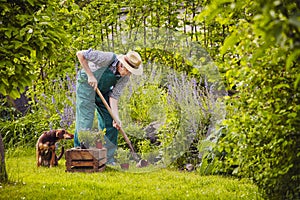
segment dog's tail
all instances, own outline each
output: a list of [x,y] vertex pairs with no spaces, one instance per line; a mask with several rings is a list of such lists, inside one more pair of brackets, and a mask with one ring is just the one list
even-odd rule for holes
[[64,146],[63,145],[60,153],[60,154],[57,159],[57,162],[59,160],[63,157],[64,153]]

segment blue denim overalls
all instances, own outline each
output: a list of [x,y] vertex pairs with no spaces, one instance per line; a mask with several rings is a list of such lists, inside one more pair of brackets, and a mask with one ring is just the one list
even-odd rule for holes
[[[107,149],[107,153],[108,163],[114,161],[113,158],[114,153],[117,147],[118,130],[112,126],[112,118],[102,102],[100,98],[93,89],[87,82],[87,76],[83,68],[78,75],[76,89],[76,124],[74,138],[74,147],[80,147],[80,142],[78,137],[78,133],[82,130],[90,130],[93,128],[93,124],[95,111],[95,103],[97,110],[98,128],[102,130],[106,127],[105,142],[105,146]],[[109,105],[109,94],[114,86],[121,77],[116,76],[109,68],[109,66],[106,67],[102,67],[97,70],[93,73],[95,77],[98,81],[98,87],[101,92]]]

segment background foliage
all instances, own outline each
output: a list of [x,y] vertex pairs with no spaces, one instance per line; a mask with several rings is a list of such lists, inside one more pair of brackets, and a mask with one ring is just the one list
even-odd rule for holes
[[232,97],[227,107],[229,111],[228,119],[223,122],[227,129],[226,136],[218,143],[216,151],[227,153],[225,157],[221,153],[219,165],[216,169],[217,173],[235,174],[239,176],[252,178],[264,191],[266,196],[272,199],[297,199],[300,195],[299,156],[300,133],[299,120],[300,108],[299,83],[300,69],[299,65],[300,13],[300,5],[294,1],[245,1],[241,2],[229,1],[215,1],[201,14],[199,19],[207,19],[212,23],[217,23],[227,26],[229,31],[228,36],[220,49],[220,56],[222,56],[222,64],[226,70],[225,76],[229,89],[237,90],[238,94]]
[[[204,138],[207,133],[206,121],[210,116],[208,112],[197,110],[201,120],[196,120],[200,136],[192,146],[197,148],[195,164],[199,166],[199,172],[203,174],[215,173],[220,174],[228,174],[252,179],[269,199],[295,199],[300,197],[300,157],[299,153],[300,119],[299,87],[300,77],[299,57],[300,53],[300,5],[298,1],[292,0],[263,1],[259,0],[235,1],[231,0],[213,1],[200,0],[178,1],[137,0],[117,1],[106,0],[82,1],[76,0],[62,1],[58,0],[52,1],[42,0],[16,1],[0,0],[1,4],[0,35],[2,43],[0,47],[1,63],[0,67],[1,119],[1,131],[7,148],[15,145],[34,146],[37,136],[44,130],[61,127],[73,130],[74,124],[74,83],[78,66],[75,56],[77,50],[91,48],[96,48],[123,53],[128,49],[120,45],[122,32],[126,31],[133,36],[139,31],[155,27],[166,28],[186,34],[193,41],[197,42],[207,50],[219,68],[230,95],[235,94],[226,98],[228,118],[212,137]],[[191,109],[184,99],[180,105],[175,103],[156,105],[150,98],[165,99],[168,91],[160,82],[136,88],[133,94],[140,101],[148,102],[149,106],[140,108],[144,113],[135,110],[135,102],[131,98],[131,109],[129,113],[136,123],[143,128],[151,121],[147,112],[151,112],[150,105],[159,107],[170,121],[163,125],[160,134],[168,133],[174,136],[180,125],[191,126],[185,118],[184,125],[180,109]],[[209,100],[211,93],[205,91],[205,85],[199,71],[193,69],[189,62],[184,62],[180,56],[160,49],[138,49],[143,57],[155,62],[157,58],[165,65],[174,67],[177,71],[186,72],[190,79],[195,78],[199,86],[197,91],[208,96],[203,100]],[[192,153],[176,161],[179,167],[191,161]],[[137,140],[133,142],[142,150],[146,152],[148,143]],[[18,101],[29,102],[20,109]],[[141,97],[140,93],[147,94]]]

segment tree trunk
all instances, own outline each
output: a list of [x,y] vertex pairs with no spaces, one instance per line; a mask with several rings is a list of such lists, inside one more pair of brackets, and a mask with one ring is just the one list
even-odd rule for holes
[[0,166],[0,182],[5,182],[9,179],[8,178],[5,165],[5,151],[3,142],[1,132],[0,134],[0,161],[1,159]]

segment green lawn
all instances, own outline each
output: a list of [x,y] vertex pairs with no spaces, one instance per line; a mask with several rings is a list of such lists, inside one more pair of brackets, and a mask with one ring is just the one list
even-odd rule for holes
[[152,171],[141,173],[124,172],[107,168],[104,172],[98,173],[69,173],[65,172],[65,159],[59,160],[59,166],[55,168],[37,168],[35,164],[35,158],[34,151],[30,151],[30,154],[16,151],[14,154],[7,155],[6,164],[10,180],[10,184],[0,184],[0,199],[52,199],[147,199],[210,199],[214,200],[219,199],[259,199],[258,188],[254,185],[244,180],[239,180],[217,176],[201,176],[195,172],[190,173],[164,169],[159,169]]

